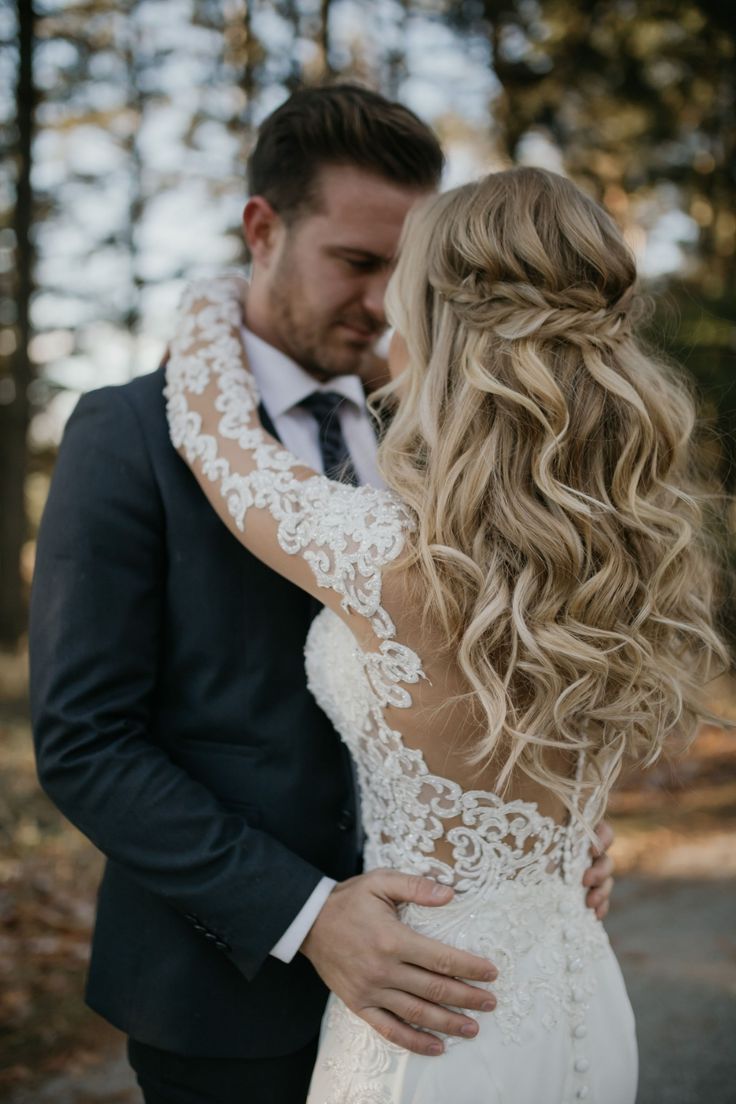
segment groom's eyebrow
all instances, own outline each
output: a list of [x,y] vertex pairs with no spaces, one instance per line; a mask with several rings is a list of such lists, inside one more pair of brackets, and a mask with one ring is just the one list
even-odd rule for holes
[[362,249],[348,246],[327,246],[326,250],[329,255],[336,256],[344,259],[353,260],[364,263],[368,263],[384,265],[391,265],[394,261],[394,256],[386,256]]

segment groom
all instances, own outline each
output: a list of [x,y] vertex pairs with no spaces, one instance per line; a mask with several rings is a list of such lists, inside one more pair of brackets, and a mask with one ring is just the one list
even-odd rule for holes
[[[352,773],[347,753],[306,688],[302,647],[317,604],[244,551],[221,524],[168,441],[160,371],[83,397],[68,424],[39,537],[31,620],[32,704],[40,780],[55,803],[108,857],[100,892],[87,991],[88,1004],[129,1035],[129,1055],[148,1104],[212,1101],[218,1104],[301,1104],[306,1094],[327,985],[388,1039],[425,1055],[441,1046],[431,1031],[473,1035],[478,1025],[446,1006],[490,1013],[488,990],[473,984],[496,976],[491,963],[425,939],[397,921],[396,905],[406,900],[441,907],[451,896],[430,881],[383,870],[360,875],[360,841]],[[349,478],[376,483],[375,448],[360,378],[369,379],[372,347],[385,326],[382,302],[404,218],[412,205],[438,187],[443,158],[434,135],[408,110],[365,90],[344,85],[298,92],[264,122],[250,164],[244,231],[254,265],[243,340],[263,397],[263,419],[291,450],[317,469],[343,468]],[[604,913],[610,891],[610,860],[602,854],[586,873],[589,905]]]

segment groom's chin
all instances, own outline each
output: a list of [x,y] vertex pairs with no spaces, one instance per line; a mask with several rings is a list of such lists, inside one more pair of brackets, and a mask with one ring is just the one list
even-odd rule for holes
[[367,344],[333,339],[321,352],[319,363],[321,369],[325,376],[330,377],[345,375],[358,374],[362,364],[367,354],[373,347],[373,343]]

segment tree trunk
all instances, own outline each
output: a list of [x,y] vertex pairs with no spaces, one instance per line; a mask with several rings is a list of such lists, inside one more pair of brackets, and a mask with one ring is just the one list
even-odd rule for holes
[[9,357],[9,382],[4,391],[5,400],[0,407],[0,643],[12,645],[20,638],[25,622],[25,601],[20,564],[21,551],[27,536],[27,521],[25,505],[25,484],[27,469],[27,436],[30,412],[28,395],[32,374],[28,351],[30,336],[29,312],[33,275],[31,164],[35,101],[33,74],[33,57],[35,14],[31,0],[17,0],[18,38],[18,74],[16,88],[16,147],[14,152],[17,166],[16,196],[13,220],[16,265],[15,286],[16,317],[15,346]]
[[319,36],[318,40],[321,56],[321,73],[322,79],[327,79],[333,75],[334,71],[330,62],[330,29],[329,27],[331,0],[321,0],[320,7]]
[[243,57],[240,81],[239,82],[244,94],[244,107],[239,120],[241,131],[241,147],[243,164],[245,168],[253,134],[253,121],[257,88],[256,68],[259,45],[254,35],[252,25],[252,9],[251,0],[246,0],[244,7],[242,19],[244,35],[243,40]]
[[297,0],[285,0],[283,16],[290,23],[293,36],[293,44],[289,64],[289,71],[285,76],[284,83],[290,94],[297,90],[303,82],[303,73],[297,50],[302,24],[300,7]]
[[141,300],[143,283],[139,274],[139,233],[145,206],[143,190],[143,168],[138,136],[143,121],[144,97],[141,88],[139,65],[140,38],[137,21],[137,0],[128,0],[124,8],[123,38],[120,50],[125,61],[127,92],[127,104],[136,121],[126,137],[124,145],[128,163],[128,205],[126,223],[122,238],[125,244],[129,269],[127,308],[124,313],[123,322],[129,342],[128,376],[132,379],[138,372],[138,343],[141,319]]

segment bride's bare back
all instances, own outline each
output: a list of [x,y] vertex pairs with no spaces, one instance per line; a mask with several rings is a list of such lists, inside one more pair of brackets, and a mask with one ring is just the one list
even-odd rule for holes
[[[499,792],[498,778],[504,763],[503,748],[491,763],[472,762],[472,756],[487,728],[487,721],[452,649],[448,649],[443,631],[439,626],[426,625],[418,609],[416,585],[410,569],[402,568],[400,557],[382,579],[382,602],[396,628],[395,638],[419,656],[425,677],[411,685],[411,704],[401,708],[389,704],[382,711],[387,725],[399,732],[405,746],[420,752],[431,774],[452,780],[465,791]],[[548,788],[534,782],[522,769],[516,769],[502,795],[506,802],[520,801],[534,804],[542,815],[564,825],[569,819],[564,803]],[[353,617],[351,628],[365,650],[374,651],[381,644],[366,622],[357,625]],[[575,767],[568,753],[549,749],[548,762],[558,773],[574,775]],[[451,848],[446,835],[435,844],[437,857],[451,864]],[[462,819],[455,817],[444,821],[446,831],[459,826]],[[528,839],[523,846],[527,850],[533,845]]]

